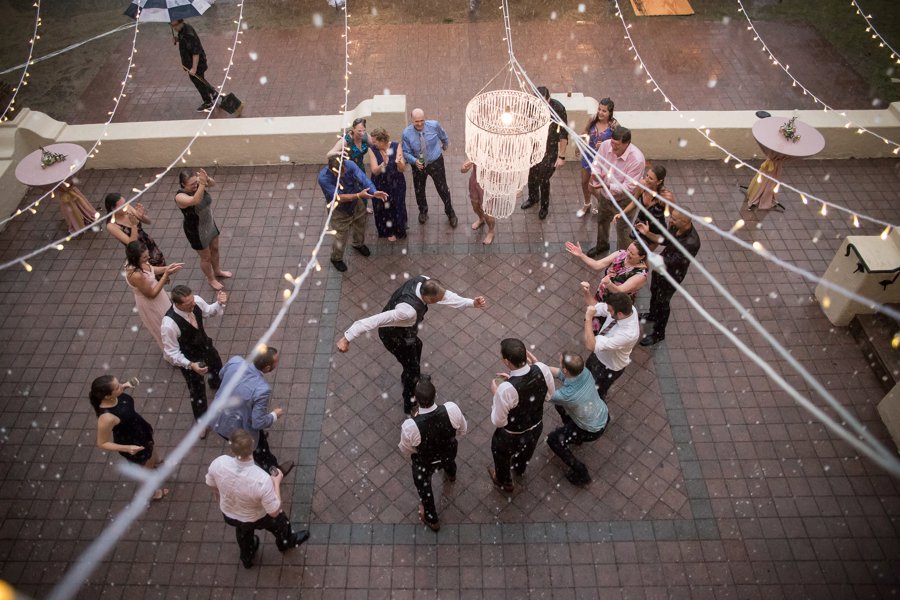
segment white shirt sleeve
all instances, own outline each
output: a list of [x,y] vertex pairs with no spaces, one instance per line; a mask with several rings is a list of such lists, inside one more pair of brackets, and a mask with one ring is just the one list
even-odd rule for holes
[[519,400],[517,391],[510,383],[505,381],[499,385],[496,392],[493,397],[491,416],[491,420],[494,425],[499,428],[505,427],[508,422],[508,413],[517,406]]
[[206,303],[200,296],[196,295],[194,297],[195,302],[200,309],[203,316],[205,318],[218,315],[222,313],[225,308],[217,301],[211,304]]
[[269,477],[267,482],[263,484],[261,503],[265,511],[270,515],[279,512],[281,509],[281,503],[276,492],[274,480]]
[[396,326],[410,326],[415,324],[416,314],[415,309],[407,303],[400,303],[392,310],[386,311],[354,322],[349,329],[345,331],[344,336],[348,341],[352,341],[364,333],[381,327]]
[[409,418],[404,421],[401,427],[401,435],[400,442],[398,446],[402,453],[408,457],[412,455],[421,442],[421,436],[418,427],[413,419]]
[[181,351],[178,340],[180,333],[178,326],[169,316],[165,316],[162,321],[161,330],[161,334],[164,350],[164,357],[169,363],[182,368],[189,368],[190,362]]
[[457,436],[461,437],[467,434],[467,422],[458,406],[452,402],[446,402],[444,405],[447,411],[451,423],[456,430]]
[[474,306],[474,299],[466,298],[459,295],[449,290],[446,290],[443,299],[438,304],[451,306],[451,307],[460,309],[463,308],[470,308]]
[[555,381],[552,372],[548,366],[542,363],[538,362],[534,364],[536,364],[540,369],[544,377],[547,387],[547,393],[545,401],[549,401],[555,392],[556,388],[555,385]]

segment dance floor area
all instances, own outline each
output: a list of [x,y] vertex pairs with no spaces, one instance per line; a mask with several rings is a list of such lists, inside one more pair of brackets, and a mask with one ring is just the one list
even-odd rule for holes
[[[269,436],[276,456],[299,464],[282,486],[292,522],[311,531],[309,543],[282,555],[266,533],[254,569],[241,568],[234,538],[203,479],[208,464],[227,449],[217,435],[198,442],[167,484],[173,493],[153,503],[91,575],[79,598],[400,598],[889,598],[898,590],[900,483],[853,450],[806,413],[678,295],[664,343],[634,350],[632,363],[607,398],[613,421],[603,438],[576,449],[594,478],[587,488],[574,488],[563,477],[564,467],[543,442],[513,495],[496,492],[485,473],[490,460],[490,380],[502,367],[498,344],[504,337],[521,337],[539,358],[554,365],[561,349],[579,349],[583,309],[578,282],[599,280],[562,247],[567,239],[593,246],[594,220],[575,218],[581,195],[577,162],[572,161],[552,178],[550,216],[539,222],[536,207],[499,222],[494,245],[484,247],[472,221],[457,155],[447,162],[459,228],[449,228],[430,183],[431,220],[419,226],[410,192],[411,227],[406,242],[377,241],[371,218],[367,230],[371,258],[347,253],[348,273],[341,275],[322,259],[272,340],[282,358],[273,375],[273,405],[286,409]],[[12,268],[0,273],[0,577],[39,599],[130,500],[137,486],[118,470],[119,458],[95,447],[96,419],[86,397],[90,380],[105,373],[142,379],[134,397],[163,454],[183,439],[193,420],[181,375],[165,362],[135,313],[133,297],[122,276],[123,249],[104,231],[83,236],[29,261],[34,271]],[[281,306],[284,274],[308,263],[326,213],[314,166],[212,169],[214,210],[220,228],[223,266],[235,273],[225,314],[206,323],[223,357],[248,353]],[[397,449],[403,417],[398,366],[374,335],[356,339],[347,355],[336,353],[335,343],[352,321],[380,310],[395,286],[418,273],[436,277],[460,295],[487,297],[485,311],[431,307],[425,319],[423,369],[432,375],[440,401],[455,401],[469,420],[469,432],[459,445],[459,474],[454,485],[434,477],[443,529],[435,535],[418,522],[411,470]],[[847,330],[830,326],[812,295],[815,286],[699,226],[702,263],[792,354],[889,447],[893,446],[874,408],[884,392]],[[686,207],[727,229],[741,216],[748,222],[736,235],[817,274],[823,273],[849,228],[850,217],[784,196],[787,213],[742,213],[739,185],[748,175],[720,162],[669,162],[667,184]],[[788,182],[877,218],[899,222],[897,160],[807,161],[790,166]],[[142,198],[152,222],[147,228],[171,262],[187,263],[173,281],[214,298],[184,237],[175,203],[176,178],[171,173]],[[808,396],[810,387],[748,325],[697,269],[690,270],[685,287],[703,306]],[[66,234],[54,205],[47,204],[35,215],[17,219],[0,235],[0,259],[5,261]],[[93,200],[151,179],[156,171],[88,171],[82,173],[80,187]],[[546,408],[545,433],[559,422],[554,410]],[[641,309],[649,302],[649,285],[637,297]],[[881,232],[863,223],[861,235]]]

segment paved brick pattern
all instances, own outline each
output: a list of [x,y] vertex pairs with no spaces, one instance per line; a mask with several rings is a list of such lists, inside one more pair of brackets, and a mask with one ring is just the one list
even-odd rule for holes
[[[445,25],[363,25],[351,27],[351,105],[386,90],[407,95],[408,106],[419,105],[461,118],[466,101],[501,70],[507,59],[499,20]],[[636,20],[631,31],[645,63],[674,103],[684,110],[787,109],[818,108],[781,70],[773,67],[742,23],[734,20],[727,24],[704,20]],[[243,36],[227,88],[236,92],[247,105],[244,116],[281,116],[303,114],[335,114],[343,101],[343,81],[334,74],[343,72],[343,41],[336,23],[322,27],[285,30],[249,29]],[[619,110],[668,110],[661,96],[645,83],[644,73],[637,73],[618,20],[608,13],[584,24],[535,22],[517,23],[515,28],[516,56],[537,85],[547,85],[552,91],[573,91],[596,97],[612,96]],[[196,90],[179,69],[177,52],[165,27],[144,27],[138,35],[137,66],[115,118],[117,122],[200,118],[193,110],[200,102]],[[838,108],[870,108],[863,81],[849,70],[831,46],[812,30],[799,24],[766,23],[759,29],[774,51],[790,57],[792,72],[809,88]],[[78,124],[105,121],[119,87],[131,41],[123,42],[85,92],[83,101],[58,117]],[[211,66],[206,79],[219,86],[235,32],[209,31],[197,24]],[[404,52],[397,43],[411,38],[429,40],[418,52]]]
[[[454,231],[438,218],[412,227],[407,245],[370,240],[374,257],[349,256],[350,271],[342,278],[326,267],[312,279],[273,342],[283,353],[274,378],[274,401],[289,412],[271,434],[279,458],[299,461],[285,494],[294,522],[312,529],[310,545],[281,556],[265,538],[256,569],[241,569],[233,537],[201,479],[207,464],[225,448],[215,437],[199,444],[171,482],[172,496],[152,507],[90,579],[80,598],[220,598],[252,590],[261,598],[506,597],[847,598],[888,598],[897,588],[900,491],[895,481],[822,429],[677,297],[668,340],[650,352],[642,348],[610,399],[615,424],[601,440],[579,450],[596,478],[590,487],[577,491],[560,480],[561,466],[543,444],[519,489],[509,501],[491,489],[482,470],[489,460],[488,379],[498,369],[497,340],[520,334],[547,359],[576,342],[578,317],[577,280],[594,278],[561,250],[564,239],[591,239],[591,224],[574,220],[578,192],[575,168],[570,164],[554,177],[552,215],[543,223],[522,210],[500,225],[496,245],[486,249],[464,224]],[[115,468],[116,459],[94,448],[94,418],[86,400],[86,383],[103,371],[142,377],[138,408],[153,422],[163,452],[178,442],[192,421],[182,380],[159,356],[132,310],[132,297],[119,276],[120,248],[104,234],[91,234],[33,262],[35,270],[2,272],[2,364],[0,555],[3,577],[34,597],[43,597],[57,576],[125,505],[135,488]],[[410,473],[395,448],[400,420],[398,368],[375,339],[358,340],[348,355],[333,354],[333,342],[352,320],[379,308],[391,287],[408,272],[437,275],[462,294],[486,293],[492,304],[485,312],[434,308],[426,318],[425,355],[443,398],[461,402],[472,428],[460,447],[460,478],[453,487],[435,480],[444,527],[437,536],[417,523]],[[281,274],[307,260],[323,211],[312,167],[219,168],[215,212],[223,231],[224,265],[237,271],[227,314],[209,326],[223,354],[244,353],[280,305]],[[881,390],[846,331],[830,327],[811,297],[813,287],[704,232],[701,259],[829,389],[883,440],[887,437],[874,409]],[[843,203],[885,218],[899,220],[892,192],[898,177],[894,161],[798,162],[787,172],[790,180],[826,197],[841,189]],[[740,233],[814,270],[824,270],[848,221],[792,201],[787,215],[769,215]],[[734,169],[721,163],[670,163],[669,184],[686,204],[724,224],[737,218],[740,201]],[[169,177],[144,200],[155,221],[149,229],[171,260],[187,261],[179,278],[209,297],[171,202],[175,179]],[[0,256],[7,258],[63,231],[53,206],[15,223],[0,238]],[[694,271],[687,287],[719,318],[800,387],[805,387]],[[90,198],[151,178],[153,172],[87,171],[81,185]],[[450,177],[457,211],[465,216],[463,176]]]

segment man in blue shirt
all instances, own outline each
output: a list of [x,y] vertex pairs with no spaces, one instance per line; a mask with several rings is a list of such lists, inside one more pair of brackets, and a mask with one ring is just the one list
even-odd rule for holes
[[[360,168],[349,160],[341,161],[340,156],[330,156],[328,160],[328,165],[321,170],[318,176],[318,182],[328,203],[335,199],[338,203],[331,217],[331,226],[336,231],[331,254],[331,262],[338,271],[345,272],[348,266],[342,260],[349,230],[352,234],[352,247],[363,256],[368,257],[371,253],[365,242],[365,231],[367,219],[366,208],[361,199],[378,198],[386,201],[389,194],[377,190],[372,182]],[[342,176],[338,183],[338,171]]]
[[[233,432],[240,429],[248,432],[254,441],[253,460],[260,467],[271,474],[277,468],[286,476],[292,469],[294,465],[292,461],[279,465],[277,460],[270,450],[265,430],[273,426],[284,413],[281,407],[269,411],[269,400],[271,396],[271,388],[264,375],[270,373],[277,367],[279,358],[277,349],[270,346],[255,357],[240,377],[228,400],[226,407],[219,415],[212,428],[224,439],[229,440]],[[246,361],[240,356],[234,356],[227,361],[221,372],[222,383],[220,389],[224,389],[235,376],[238,370]],[[218,392],[215,401],[221,400]]]
[[408,164],[413,165],[412,173],[417,205],[419,209],[419,223],[424,224],[428,217],[428,209],[425,188],[427,177],[431,176],[438,193],[443,203],[451,227],[457,227],[458,220],[451,203],[451,198],[446,179],[444,162],[442,154],[449,147],[449,138],[437,120],[426,120],[424,110],[417,108],[411,112],[412,123],[404,129],[402,137],[402,147],[404,156]]
[[[570,469],[565,476],[573,485],[584,486],[592,481],[585,465],[574,456],[569,446],[595,440],[602,436],[609,422],[609,408],[599,395],[592,375],[585,367],[584,359],[576,353],[567,351],[562,353],[559,368],[550,367],[551,373],[562,381],[562,386],[557,388],[550,400],[554,405],[563,422],[563,426],[548,434],[547,443],[556,455],[563,460]],[[530,360],[536,361],[535,356],[529,355]]]

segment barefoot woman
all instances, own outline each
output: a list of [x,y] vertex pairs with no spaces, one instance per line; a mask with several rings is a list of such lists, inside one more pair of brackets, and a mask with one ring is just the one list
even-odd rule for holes
[[219,231],[215,223],[211,207],[212,199],[207,189],[216,183],[202,168],[195,173],[185,170],[179,172],[179,181],[181,188],[176,195],[175,200],[183,215],[183,226],[185,234],[192,248],[197,251],[200,258],[200,267],[212,288],[218,291],[225,287],[216,279],[233,277],[231,272],[221,270],[219,252]]

